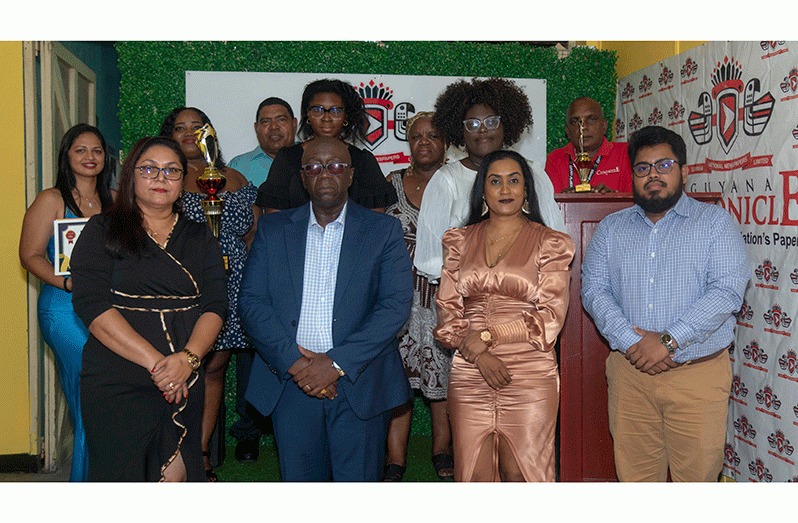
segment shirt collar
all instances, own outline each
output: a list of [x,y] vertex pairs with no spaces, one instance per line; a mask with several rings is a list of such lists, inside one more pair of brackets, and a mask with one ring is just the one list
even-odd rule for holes
[[[347,199],[338,217],[328,225],[334,224],[338,224],[342,227],[346,226],[345,225],[345,218],[348,205],[348,199]],[[309,230],[314,225],[318,227],[323,229],[317,220],[314,211],[313,213],[312,202],[308,202],[309,210],[309,219],[308,226]]]
[[[605,156],[609,154],[611,146],[609,141],[603,136],[603,141],[596,156]],[[576,156],[576,152],[575,147],[570,141],[566,147],[566,153],[571,156]]]

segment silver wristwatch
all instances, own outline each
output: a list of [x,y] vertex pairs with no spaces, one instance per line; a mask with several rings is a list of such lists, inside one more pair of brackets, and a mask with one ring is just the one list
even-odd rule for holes
[[660,339],[661,343],[665,346],[668,351],[669,355],[674,355],[676,351],[676,347],[674,345],[672,336],[667,332],[662,332]]

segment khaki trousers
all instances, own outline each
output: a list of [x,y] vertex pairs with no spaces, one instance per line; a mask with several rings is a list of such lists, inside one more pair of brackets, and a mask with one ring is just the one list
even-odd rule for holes
[[610,432],[613,436],[616,471],[620,481],[627,482],[666,481],[669,467],[672,481],[693,482],[716,482],[722,469],[729,397],[732,375],[730,360],[727,351],[710,360],[690,365],[684,365],[653,376],[639,371],[619,351],[611,351],[606,363],[606,374],[608,382],[608,407]]

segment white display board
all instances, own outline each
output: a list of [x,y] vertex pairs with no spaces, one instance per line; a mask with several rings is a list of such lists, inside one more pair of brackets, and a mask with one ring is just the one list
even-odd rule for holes
[[[292,73],[229,72],[186,71],[186,105],[199,108],[209,116],[218,136],[220,148],[226,162],[240,154],[253,150],[258,144],[254,132],[255,112],[260,102],[266,98],[274,96],[284,99],[290,104],[298,118],[303,90],[307,84],[318,79],[335,78],[350,82],[364,99],[369,119],[368,142],[356,145],[371,151],[377,158],[385,174],[409,164],[409,149],[404,132],[404,122],[418,112],[432,110],[437,96],[450,84],[463,77],[439,76],[413,76],[357,74]],[[546,157],[546,80],[512,78],[529,97],[534,124],[512,148],[543,167]],[[449,161],[465,156],[462,151],[451,149],[448,154]]]

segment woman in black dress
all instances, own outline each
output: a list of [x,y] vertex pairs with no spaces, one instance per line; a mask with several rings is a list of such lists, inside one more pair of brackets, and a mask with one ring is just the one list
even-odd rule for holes
[[112,208],[88,221],[74,248],[72,262],[74,308],[91,333],[84,348],[81,378],[81,400],[89,454],[89,481],[205,481],[200,440],[204,385],[199,364],[216,339],[227,313],[226,278],[219,245],[207,225],[188,220],[181,214],[179,198],[187,165],[180,146],[170,138],[156,137],[137,141],[122,168],[118,196]]
[[312,82],[305,87],[301,104],[301,114],[298,136],[307,141],[280,150],[274,159],[266,181],[259,187],[256,204],[268,212],[298,207],[310,201],[302,182],[300,174],[301,160],[305,145],[318,135],[337,138],[347,143],[354,170],[354,176],[348,195],[357,203],[367,208],[382,212],[397,200],[394,188],[385,178],[376,159],[372,154],[353,145],[357,141],[363,141],[367,118],[363,100],[349,83],[334,79],[323,79]]

